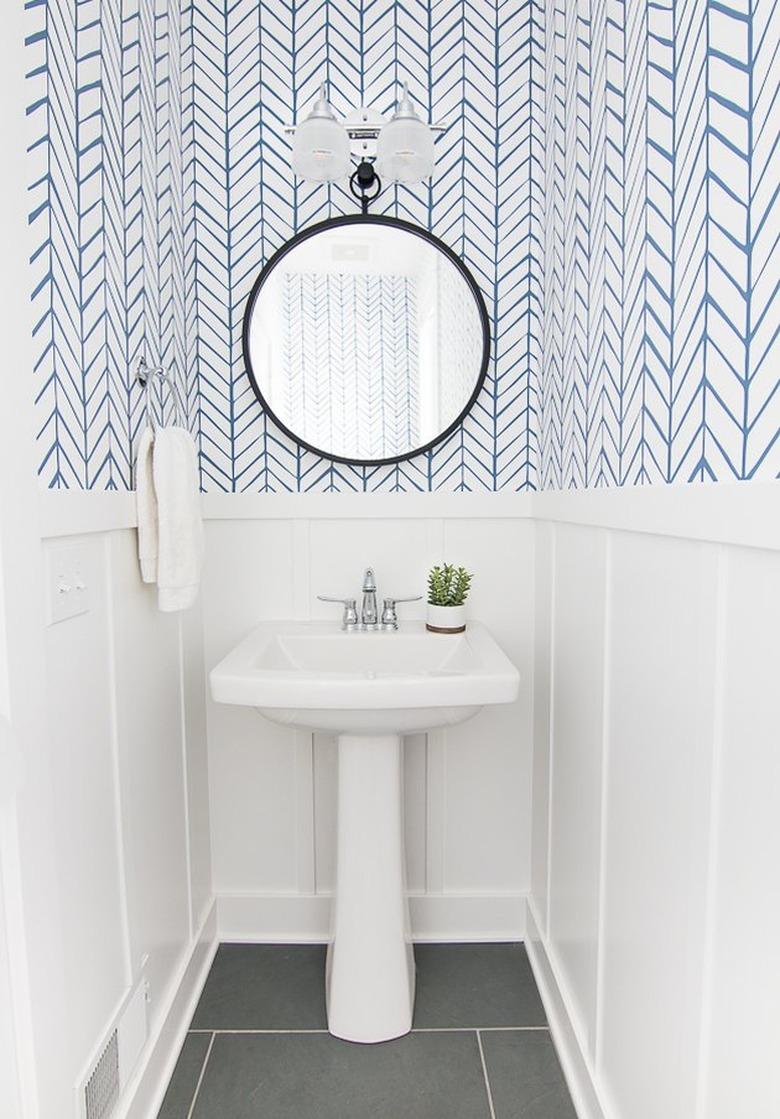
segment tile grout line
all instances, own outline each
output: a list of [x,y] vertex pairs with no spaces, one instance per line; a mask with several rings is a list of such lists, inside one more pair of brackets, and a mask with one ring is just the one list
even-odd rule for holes
[[[533,1026],[499,1026],[473,1027],[420,1027],[411,1029],[408,1034],[438,1033],[509,1032],[549,1032],[549,1025],[537,1025]],[[318,1029],[237,1029],[223,1028],[219,1029],[191,1028],[187,1033],[194,1034],[211,1034],[215,1035],[230,1034],[265,1035],[329,1035],[330,1031],[324,1028]],[[398,1038],[388,1040],[401,1040]]]
[[486,1032],[549,1032],[549,1026],[545,1025],[541,1026],[510,1026],[458,1027],[421,1027],[412,1029],[410,1033],[422,1033],[475,1032],[481,1033]]
[[187,1031],[192,1034],[211,1034],[216,1035],[231,1034],[284,1035],[325,1035],[330,1032],[326,1029],[243,1029],[239,1028],[235,1029],[228,1028],[208,1029],[195,1028]]
[[481,1032],[478,1028],[475,1032],[478,1046],[484,1081],[489,1106],[489,1110],[491,1119],[496,1119],[496,1116],[484,1053],[481,1036]]
[[195,1088],[193,1096],[187,1115],[186,1119],[192,1119],[199,1094],[216,1036],[216,1032],[211,1032],[211,1038],[204,1059],[203,1063]]

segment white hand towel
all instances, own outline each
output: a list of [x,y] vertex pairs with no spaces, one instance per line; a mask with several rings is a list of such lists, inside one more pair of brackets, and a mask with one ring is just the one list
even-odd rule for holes
[[191,435],[182,427],[173,426],[158,430],[155,436],[153,455],[153,477],[158,509],[158,553],[157,576],[159,610],[168,612],[186,609],[195,601],[199,587],[203,548],[203,532],[200,511],[196,449]]
[[157,579],[158,555],[158,511],[153,479],[153,452],[154,434],[151,427],[146,427],[142,433],[138,445],[135,468],[136,506],[137,510],[139,562],[143,581],[147,583],[154,583]]

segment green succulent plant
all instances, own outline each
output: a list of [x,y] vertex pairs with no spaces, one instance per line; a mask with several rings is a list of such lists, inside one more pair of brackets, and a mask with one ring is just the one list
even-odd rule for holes
[[469,593],[473,575],[467,572],[464,567],[446,563],[432,567],[428,577],[428,604],[436,606],[458,606],[463,605]]

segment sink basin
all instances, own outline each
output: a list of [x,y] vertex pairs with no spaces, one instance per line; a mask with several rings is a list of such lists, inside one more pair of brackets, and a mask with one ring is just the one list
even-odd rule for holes
[[398,632],[338,632],[331,623],[274,622],[258,626],[210,672],[212,695],[217,702],[252,706],[274,722],[338,733],[338,786],[336,886],[326,968],[326,998],[329,1030],[336,1037],[369,1044],[400,1036],[411,1029],[415,982],[403,849],[403,734],[463,722],[486,705],[512,702],[518,695],[519,674],[483,625],[471,623],[463,634],[447,635],[429,633],[422,623],[404,623]]
[[482,705],[510,702],[517,696],[519,674],[484,627],[472,622],[464,634],[451,635],[431,634],[422,623],[404,623],[398,632],[346,633],[334,630],[332,623],[265,623],[251,632],[211,673],[212,694],[218,702],[254,706],[273,721],[314,729],[356,733],[410,733],[461,722],[476,713]]

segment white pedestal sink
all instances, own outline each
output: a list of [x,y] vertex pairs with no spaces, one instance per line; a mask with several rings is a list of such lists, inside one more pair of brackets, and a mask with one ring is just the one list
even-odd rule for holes
[[512,702],[517,695],[520,675],[484,627],[473,622],[462,635],[429,634],[422,623],[404,623],[398,632],[335,633],[331,623],[276,622],[258,626],[210,672],[212,695],[217,702],[253,706],[273,722],[338,733],[337,881],[327,962],[326,985],[329,1031],[337,1037],[360,1042],[377,1042],[400,1036],[411,1029],[414,997],[414,969],[404,871],[402,784],[402,735],[455,724],[471,717],[484,705]]

